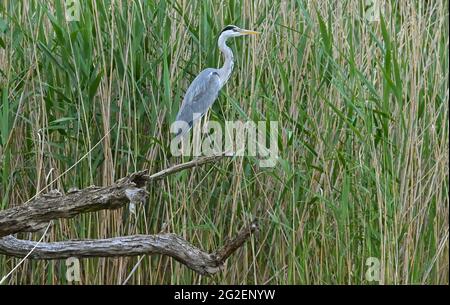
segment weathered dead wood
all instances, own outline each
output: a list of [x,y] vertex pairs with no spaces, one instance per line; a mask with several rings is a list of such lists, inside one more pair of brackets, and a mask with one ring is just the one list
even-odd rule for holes
[[46,243],[17,239],[10,234],[22,232],[31,232],[44,228],[52,219],[71,218],[78,214],[108,209],[117,209],[129,203],[136,203],[144,201],[147,195],[146,188],[149,182],[159,180],[182,170],[202,165],[223,158],[226,154],[217,156],[201,158],[171,167],[150,176],[146,171],[134,173],[119,180],[113,185],[105,187],[91,187],[80,190],[72,190],[64,195],[59,192],[53,192],[38,197],[25,204],[5,210],[0,212],[0,253],[10,256],[38,259],[62,259],[70,257],[106,257],[129,256],[148,254],[160,254],[170,256],[198,273],[205,275],[210,275],[218,271],[228,257],[244,244],[251,234],[259,229],[256,220],[238,233],[234,238],[227,241],[224,246],[211,253],[204,252],[175,234],[138,235],[94,240],[74,240]]
[[134,173],[117,181],[115,184],[105,187],[90,187],[85,189],[70,191],[64,195],[59,192],[52,192],[38,197],[25,204],[14,207],[0,212],[0,237],[20,232],[33,232],[44,228],[51,219],[70,218],[82,213],[91,212],[108,209],[115,209],[120,208],[129,203],[138,203],[143,201],[147,195],[146,188],[146,184],[152,181],[159,180],[182,170],[202,165],[210,162],[217,161],[225,155],[201,158],[184,163],[176,165],[152,175],[148,175],[146,170]]
[[39,230],[45,227],[51,219],[70,218],[82,213],[91,212],[107,209],[117,209],[132,201],[137,202],[144,200],[146,193],[145,188],[139,188],[131,181],[124,181],[124,182],[101,188],[95,187],[88,188],[63,195],[55,192],[40,196],[26,204],[14,207],[0,212],[0,237],[20,232],[31,232]]
[[7,236],[0,239],[0,253],[17,257],[24,257],[34,248],[29,257],[33,259],[64,259],[70,257],[86,258],[89,257],[115,257],[160,254],[170,256],[191,269],[203,275],[211,275],[219,271],[226,259],[234,252],[243,245],[250,235],[258,229],[257,221],[254,221],[247,227],[242,230],[232,239],[225,243],[223,247],[212,253],[208,253],[201,250],[182,238],[174,234],[167,233],[154,235],[137,235],[104,239],[54,242],[37,244],[37,242],[17,239],[12,236]]

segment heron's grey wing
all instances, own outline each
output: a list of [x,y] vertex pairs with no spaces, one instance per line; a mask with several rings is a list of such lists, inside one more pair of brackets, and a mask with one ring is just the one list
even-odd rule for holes
[[196,77],[187,90],[180,109],[176,117],[176,121],[184,121],[188,126],[187,130],[180,130],[177,134],[184,133],[191,128],[194,122],[195,121],[205,114],[208,109],[213,103],[217,99],[220,88],[220,80],[219,75],[216,69],[209,68],[204,70]]

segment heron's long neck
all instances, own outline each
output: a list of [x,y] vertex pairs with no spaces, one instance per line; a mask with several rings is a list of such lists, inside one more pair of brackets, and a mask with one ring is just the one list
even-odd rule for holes
[[219,70],[220,77],[222,85],[222,86],[226,83],[230,76],[233,69],[234,61],[232,50],[226,45],[226,39],[224,36],[220,36],[218,42],[219,49],[220,49],[224,56],[224,65]]

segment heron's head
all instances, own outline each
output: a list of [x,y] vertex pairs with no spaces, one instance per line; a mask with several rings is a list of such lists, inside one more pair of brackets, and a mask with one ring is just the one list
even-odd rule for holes
[[256,35],[260,33],[255,31],[250,30],[242,29],[234,25],[229,25],[225,27],[220,34],[221,37],[225,38],[242,36],[247,35]]

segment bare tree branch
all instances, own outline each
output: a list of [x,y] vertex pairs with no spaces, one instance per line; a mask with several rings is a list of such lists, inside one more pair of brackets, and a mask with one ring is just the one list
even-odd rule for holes
[[17,239],[12,236],[7,236],[0,239],[0,253],[11,256],[20,257],[24,257],[36,246],[28,258],[49,260],[52,259],[64,259],[70,257],[86,258],[89,257],[115,257],[160,254],[170,256],[191,269],[203,275],[211,275],[219,271],[221,267],[227,258],[245,243],[252,233],[258,230],[258,225],[255,220],[247,227],[242,230],[232,239],[225,243],[223,247],[212,253],[205,252],[194,246],[182,238],[174,234],[167,233],[154,235],[137,235],[103,239],[41,243],[37,245],[34,241],[23,240]]
[[64,196],[59,192],[55,191],[38,197],[25,204],[14,207],[0,212],[0,237],[20,232],[31,232],[39,230],[45,227],[50,220],[61,218],[71,218],[78,214],[97,211],[107,209],[115,209],[120,208],[131,202],[135,203],[142,202],[145,198],[147,194],[145,189],[148,182],[165,178],[169,175],[183,170],[219,160],[225,155],[219,155],[219,156],[199,158],[185,163],[173,166],[150,176],[144,171],[134,173],[117,181],[115,184],[105,187],[97,187],[93,186],[85,189],[70,191]]
[[138,188],[134,182],[128,180],[123,182],[102,188],[96,187],[91,187],[81,190],[71,192],[64,196],[58,192],[49,193],[38,197],[28,203],[5,210],[0,212],[0,237],[20,232],[31,232],[41,229],[47,225],[50,220],[61,218],[71,218],[78,214],[106,209],[116,209],[121,207],[133,200],[135,202],[141,201],[146,197],[146,192],[145,188]]
[[224,152],[223,154],[207,157],[198,158],[191,161],[173,166],[167,169],[154,174],[148,177],[148,181],[158,180],[162,179],[172,174],[180,171],[186,169],[199,166],[208,163],[217,161],[221,159],[227,155]]
[[211,253],[204,252],[175,234],[138,235],[92,240],[77,240],[43,243],[15,238],[11,234],[22,232],[31,232],[44,228],[52,219],[71,218],[78,214],[108,209],[117,209],[128,203],[138,203],[144,201],[147,196],[146,186],[150,182],[157,181],[182,170],[198,166],[221,159],[225,154],[211,157],[204,157],[171,167],[152,175],[148,175],[147,171],[136,172],[119,180],[111,186],[103,187],[90,187],[80,190],[70,190],[64,195],[57,191],[52,192],[38,197],[25,204],[5,210],[0,212],[0,254],[24,258],[28,257],[32,259],[62,259],[70,257],[107,257],[130,256],[149,254],[160,254],[170,256],[200,274],[209,275],[216,273],[228,257],[244,244],[251,234],[259,229],[256,220],[238,233],[234,238],[227,241],[222,247]]

